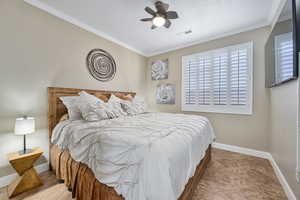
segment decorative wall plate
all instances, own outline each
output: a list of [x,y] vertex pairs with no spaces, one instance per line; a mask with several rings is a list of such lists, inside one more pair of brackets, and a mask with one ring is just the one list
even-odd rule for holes
[[87,67],[89,71],[90,74],[96,79],[100,81],[105,82],[112,80],[114,78],[116,71],[116,65],[115,61],[111,55],[107,52],[101,49],[92,49],[87,56],[86,61]]

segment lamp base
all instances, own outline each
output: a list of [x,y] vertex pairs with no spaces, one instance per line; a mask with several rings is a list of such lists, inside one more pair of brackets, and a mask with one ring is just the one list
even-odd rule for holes
[[27,154],[33,152],[33,150],[31,149],[25,149],[25,151],[23,150],[18,151],[19,155],[22,155]]

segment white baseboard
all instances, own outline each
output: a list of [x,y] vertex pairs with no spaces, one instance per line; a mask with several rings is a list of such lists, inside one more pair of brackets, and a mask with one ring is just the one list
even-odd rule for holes
[[213,142],[212,147],[216,148],[233,152],[235,152],[247,155],[263,158],[268,159],[270,159],[271,154],[267,152],[259,151],[247,148],[246,148],[230,145],[218,143],[214,143]]
[[289,200],[297,200],[296,196],[295,195],[289,185],[285,178],[276,162],[271,154],[267,152],[259,151],[247,148],[240,147],[236,146],[218,143],[214,143],[213,142],[212,147],[219,149],[235,152],[243,154],[257,157],[267,159],[269,160],[274,170],[276,175],[284,190]]
[[297,200],[296,196],[295,195],[289,185],[287,181],[281,171],[279,167],[274,159],[272,155],[270,155],[272,157],[269,160],[282,186],[289,200]]
[[[0,188],[4,187],[8,185],[17,177],[17,173],[13,173],[15,174],[7,175],[9,176],[0,177]],[[49,163],[45,163],[37,166],[35,166],[36,171],[39,173],[45,172],[45,171],[49,170]]]

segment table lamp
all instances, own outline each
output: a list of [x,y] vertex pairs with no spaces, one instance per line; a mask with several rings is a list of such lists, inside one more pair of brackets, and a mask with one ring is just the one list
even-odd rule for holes
[[26,135],[29,134],[33,133],[35,130],[35,119],[32,117],[23,117],[21,118],[17,118],[15,122],[14,134],[15,133],[17,135],[23,135],[24,141],[24,146],[22,151],[19,151],[19,154],[24,154],[32,152],[32,150],[30,149],[26,149]]

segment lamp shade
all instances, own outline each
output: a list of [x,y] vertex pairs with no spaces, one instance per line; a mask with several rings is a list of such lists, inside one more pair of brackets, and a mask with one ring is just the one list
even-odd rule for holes
[[28,117],[24,118],[17,118],[15,124],[14,133],[17,135],[24,135],[32,133],[35,131],[35,119],[32,117]]

